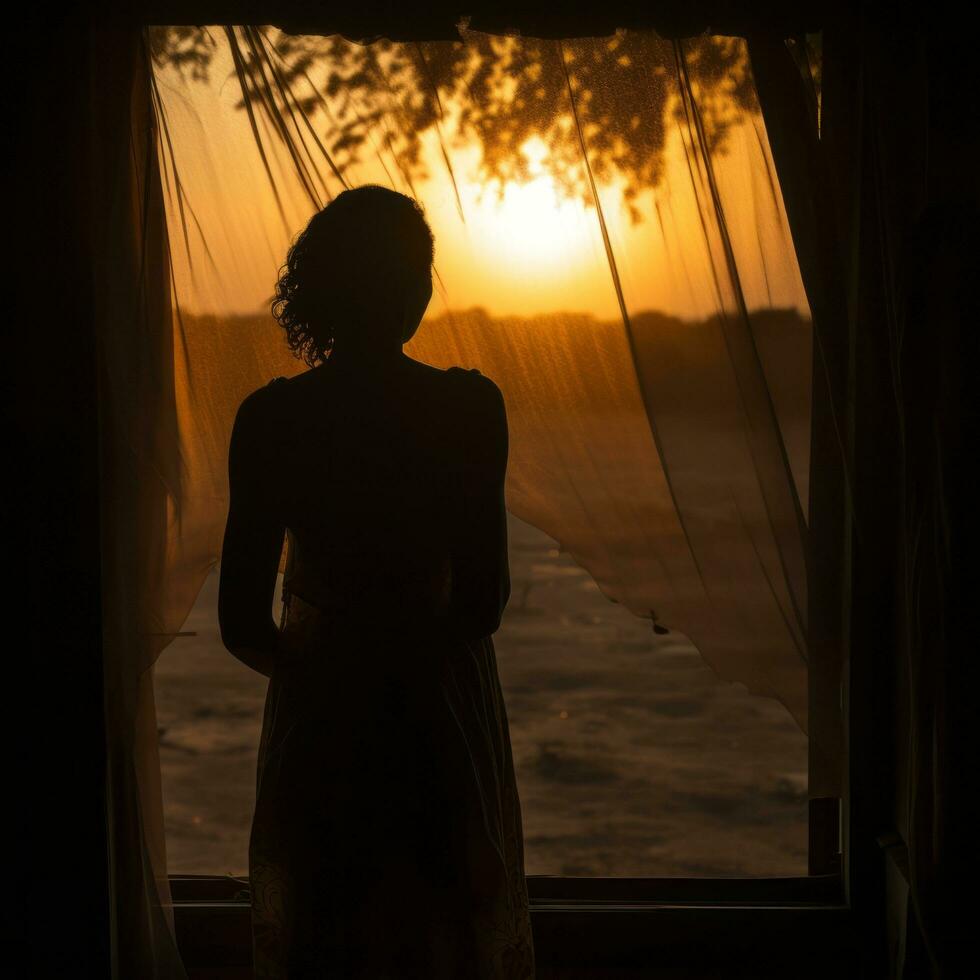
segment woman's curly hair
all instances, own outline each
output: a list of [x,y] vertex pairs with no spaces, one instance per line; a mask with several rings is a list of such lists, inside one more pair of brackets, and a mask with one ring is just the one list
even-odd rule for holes
[[291,246],[277,283],[271,313],[284,329],[290,350],[311,367],[326,359],[337,343],[352,333],[378,332],[379,339],[396,327],[401,330],[406,298],[430,277],[433,257],[433,237],[419,203],[402,194],[377,185],[367,185],[342,192],[310,220]]

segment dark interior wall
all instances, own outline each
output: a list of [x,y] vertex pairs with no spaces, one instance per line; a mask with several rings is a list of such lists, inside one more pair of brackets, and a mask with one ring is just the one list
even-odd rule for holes
[[9,286],[15,302],[7,327],[15,347],[8,369],[18,454],[6,477],[21,491],[7,514],[18,560],[26,556],[26,573],[17,566],[7,588],[15,600],[11,622],[23,628],[18,642],[7,642],[5,651],[14,673],[7,678],[6,717],[17,722],[9,745],[17,781],[2,794],[16,815],[18,835],[7,842],[22,879],[14,894],[22,921],[14,942],[27,943],[28,976],[109,976],[108,888],[104,799],[104,748],[102,704],[97,405],[90,240],[88,127],[91,57],[86,21],[37,22],[28,14],[11,36],[6,62],[3,162],[11,221],[6,232],[15,257]]
[[841,585],[846,625],[848,752],[848,897],[855,911],[869,967],[884,962],[896,977],[956,976],[951,958],[965,938],[963,905],[954,896],[965,893],[967,747],[972,741],[968,719],[971,599],[977,539],[971,458],[975,448],[976,304],[978,203],[976,110],[968,39],[935,13],[895,11],[885,18],[847,16],[825,30],[824,142],[833,171],[835,225],[846,263],[845,292],[850,315],[843,436],[849,448],[849,530]]
[[[976,383],[980,372],[980,297],[980,135],[977,128],[975,63],[967,34],[955,34],[948,24],[929,41],[924,54],[928,83],[922,97],[928,122],[924,156],[924,205],[907,228],[896,251],[895,276],[905,285],[903,334],[897,360],[902,433],[904,437],[900,611],[901,642],[896,645],[895,687],[892,704],[896,735],[894,794],[897,824],[908,846],[908,876],[913,898],[905,926],[907,960],[912,970],[938,969],[938,976],[955,976],[959,951],[966,949],[971,929],[969,903],[961,900],[973,886],[973,869],[966,857],[974,848],[976,805],[971,803],[978,745],[972,695],[976,682],[976,560],[979,544],[974,456],[978,448]],[[884,151],[895,159],[901,152],[901,132]]]
[[[829,975],[839,980],[858,980],[879,974],[860,974],[847,909],[828,905],[729,907],[703,905],[644,907],[639,903],[614,908],[532,905],[537,980],[787,980],[825,980]],[[178,907],[177,931],[192,980],[251,980],[248,908],[224,905],[210,915],[189,906]]]

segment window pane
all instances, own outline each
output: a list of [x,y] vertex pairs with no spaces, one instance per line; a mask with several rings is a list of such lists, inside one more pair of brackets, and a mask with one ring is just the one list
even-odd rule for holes
[[[807,740],[780,704],[719,680],[682,635],[655,636],[649,625],[603,597],[590,577],[541,532],[511,516],[510,551],[513,591],[503,626],[494,639],[507,708],[524,818],[527,874],[579,875],[801,875],[806,873],[807,822]],[[170,868],[171,873],[244,874],[253,801],[256,757],[266,681],[226,654],[219,641],[216,616],[217,574],[210,576],[185,629],[198,635],[177,639],[162,655],[155,670]]]

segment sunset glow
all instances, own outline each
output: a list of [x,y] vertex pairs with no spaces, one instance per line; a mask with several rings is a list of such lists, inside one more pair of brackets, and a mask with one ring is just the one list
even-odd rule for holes
[[[458,104],[448,97],[442,104],[442,120],[419,134],[418,171],[410,182],[386,139],[386,128],[398,122],[397,114],[379,116],[370,126],[360,159],[342,169],[344,183],[310,144],[309,180],[297,178],[296,162],[270,129],[260,153],[234,87],[226,81],[234,72],[227,50],[215,51],[211,82],[185,85],[176,73],[161,71],[160,83],[177,157],[189,234],[173,236],[174,280],[184,305],[196,311],[250,314],[267,310],[278,271],[290,244],[315,210],[346,186],[376,183],[412,194],[421,201],[435,238],[436,292],[428,315],[480,307],[495,316],[534,316],[573,311],[616,322],[621,314],[621,300],[629,311],[657,310],[694,321],[715,313],[720,304],[737,305],[735,297],[717,295],[715,266],[725,262],[720,242],[705,240],[703,206],[708,197],[703,175],[691,166],[679,128],[668,128],[662,147],[662,177],[657,185],[633,190],[634,221],[625,208],[626,177],[611,170],[595,178],[617,278],[613,277],[595,202],[588,187],[567,188],[559,178],[581,158],[562,156],[539,134],[532,134],[514,149],[524,164],[494,177],[485,148],[474,136],[460,137]],[[727,224],[746,305],[807,308],[784,221],[772,221],[772,191],[759,157],[758,120],[732,127],[727,153],[716,155],[714,176],[726,204]],[[342,93],[335,95],[329,111],[314,110],[310,122],[318,131],[330,128],[346,111]],[[179,228],[181,210],[172,198],[167,206]],[[370,104],[356,110],[369,116]]]
[[590,254],[590,238],[584,231],[584,222],[588,220],[584,204],[578,200],[562,199],[552,177],[546,168],[547,148],[539,138],[527,141],[521,150],[528,162],[531,179],[524,183],[509,181],[503,185],[483,187],[476,183],[466,183],[460,190],[470,240],[475,248],[499,269],[506,269],[516,276],[531,275],[543,276],[566,270],[572,265],[585,262]]

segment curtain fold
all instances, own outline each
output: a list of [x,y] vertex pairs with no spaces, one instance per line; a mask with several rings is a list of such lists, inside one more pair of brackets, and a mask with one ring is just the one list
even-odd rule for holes
[[815,342],[813,462],[823,476],[811,489],[811,706],[823,716],[815,726],[835,750],[840,721],[832,712],[843,672],[850,759],[845,879],[849,900],[860,918],[864,962],[894,978],[954,976],[953,952],[967,947],[962,864],[966,844],[962,740],[970,724],[958,709],[966,683],[964,650],[971,646],[973,598],[960,585],[976,550],[975,510],[962,470],[970,426],[967,391],[978,356],[975,337],[978,203],[976,134],[962,123],[969,95],[967,42],[950,37],[945,25],[897,14],[886,23],[870,23],[863,11],[841,11],[825,26],[822,122],[807,108],[808,86],[785,43],[770,37],[752,37],[750,51],[798,252],[814,318]]
[[158,161],[156,126],[150,98],[149,62],[141,30],[106,30],[98,35],[104,46],[94,87],[101,97],[92,106],[93,185],[93,262],[101,447],[103,660],[106,728],[108,837],[113,976],[182,980],[186,976],[177,951],[167,875],[152,676],[153,660],[166,643],[160,582],[168,572],[175,511],[181,492],[177,438],[168,238]]
[[845,448],[848,347],[846,327],[848,316],[843,259],[834,208],[828,202],[832,195],[827,163],[819,141],[818,116],[810,65],[794,54],[806,44],[803,39],[784,40],[769,33],[749,37],[748,46],[760,101],[787,210],[789,225],[813,320],[812,400],[810,467],[822,477],[809,485],[808,608],[810,751],[810,797],[840,797],[843,736],[841,709],[841,682],[843,639],[842,599],[846,569],[842,559],[845,536],[845,511],[851,506],[848,455]]
[[181,468],[179,519],[172,530],[166,630],[177,631],[198,587],[217,559],[226,497],[225,455],[231,419],[242,397],[274,376],[297,373],[266,306],[289,241],[313,212],[346,186],[379,181],[421,199],[436,234],[437,296],[409,352],[435,364],[478,367],[499,383],[507,402],[512,432],[507,506],[550,534],[589,571],[606,595],[663,629],[687,633],[720,676],[782,701],[803,727],[807,716],[805,509],[809,450],[810,328],[807,308],[744,42],[729,37],[670,43],[643,31],[559,41],[465,33],[463,42],[354,43],[251,27],[154,29],[155,83],[174,266],[176,389]]

